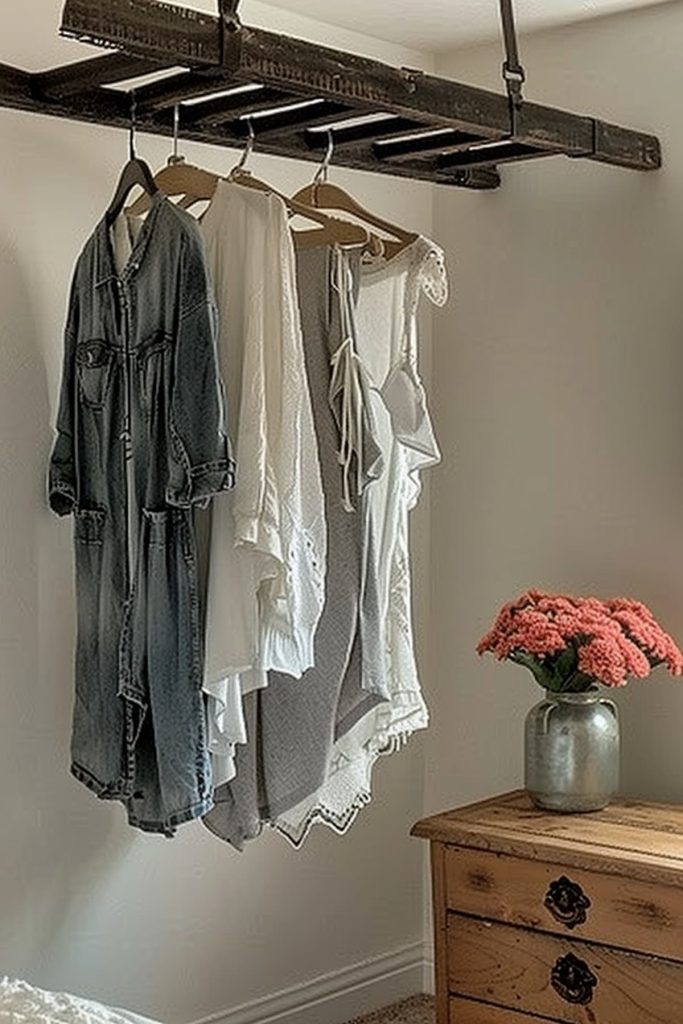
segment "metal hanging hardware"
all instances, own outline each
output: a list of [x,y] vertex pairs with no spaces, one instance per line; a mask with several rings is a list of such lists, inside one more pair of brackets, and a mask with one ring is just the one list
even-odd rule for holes
[[179,140],[180,118],[180,104],[176,103],[173,110],[173,147],[171,155],[167,158],[167,165],[172,166],[185,162],[185,157],[179,153]]
[[164,69],[169,74],[137,87],[138,125],[152,135],[171,136],[173,104],[183,104],[183,128],[191,141],[233,148],[245,139],[244,116],[258,115],[258,146],[262,153],[320,163],[320,129],[334,124],[336,166],[472,189],[495,189],[500,183],[499,167],[561,154],[644,172],[656,171],[663,161],[657,136],[559,108],[524,101],[524,71],[517,48],[512,0],[499,0],[506,46],[503,74],[507,89],[492,91],[426,73],[420,75],[374,60],[251,26],[240,28],[238,0],[215,0],[214,15],[158,0],[63,0],[61,34],[103,47],[113,47],[116,51],[34,73],[9,65],[0,65],[0,106],[119,128],[128,127],[128,102],[111,86]]
[[256,134],[254,128],[252,117],[246,117],[244,120],[247,125],[248,131],[248,138],[243,152],[238,162],[230,172],[229,177],[232,178],[240,174],[249,174],[249,170],[246,170],[246,166],[254,150],[256,141]]
[[329,171],[334,153],[335,145],[334,135],[332,130],[328,128],[327,133],[328,139],[326,152],[324,157],[314,176],[313,183],[315,186],[328,181]]
[[220,26],[220,54],[221,64],[225,61],[227,50],[227,34],[233,34],[238,32],[242,28],[238,12],[241,0],[218,0],[218,11]]
[[137,101],[135,89],[130,89],[130,114],[129,137],[129,160],[133,162],[136,158],[136,148],[135,144],[137,125]]
[[505,48],[505,58],[502,68],[502,75],[506,85],[510,106],[510,117],[511,125],[510,138],[515,139],[517,132],[519,113],[524,102],[523,87],[526,80],[526,72],[520,60],[514,10],[513,0],[499,0],[504,44]]
[[241,27],[241,22],[238,12],[241,0],[218,0],[218,5],[219,15],[225,28],[230,32],[238,31]]

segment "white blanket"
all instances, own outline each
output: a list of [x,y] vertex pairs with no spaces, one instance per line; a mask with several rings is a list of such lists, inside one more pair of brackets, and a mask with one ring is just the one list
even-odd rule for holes
[[130,1012],[110,1007],[68,994],[47,992],[36,988],[25,982],[4,977],[0,981],[0,1024],[159,1024]]

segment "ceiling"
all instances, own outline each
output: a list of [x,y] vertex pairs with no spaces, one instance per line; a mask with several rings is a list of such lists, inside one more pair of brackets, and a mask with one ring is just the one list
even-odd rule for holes
[[[355,42],[341,48],[355,50],[361,36],[374,37],[387,43],[402,45],[412,51],[439,52],[499,37],[498,0],[264,0],[242,0],[240,14],[244,22],[321,41],[320,22],[357,32]],[[64,0],[31,0],[32,18],[19,15],[20,0],[12,0],[18,14],[10,18],[0,34],[0,60],[34,70],[101,51],[78,42],[60,38],[57,32]],[[514,0],[520,28],[524,30],[559,24],[665,2],[683,2],[679,0]],[[216,12],[217,0],[173,0],[181,5]],[[383,56],[381,47],[372,46],[368,55],[393,62],[393,55]],[[299,15],[300,21],[290,18],[291,14]],[[415,54],[416,67],[420,56]]]
[[[287,10],[365,34],[419,49],[437,52],[493,38],[499,31],[498,0],[377,0],[285,0]],[[663,0],[515,0],[519,29],[531,30],[652,5]],[[243,3],[243,16],[248,22],[248,3]]]

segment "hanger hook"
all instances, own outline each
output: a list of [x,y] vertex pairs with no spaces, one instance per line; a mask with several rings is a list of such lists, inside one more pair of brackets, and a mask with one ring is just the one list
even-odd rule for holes
[[137,102],[135,89],[131,89],[130,94],[130,116],[129,139],[129,156],[131,161],[136,159],[135,139],[137,126]]
[[245,118],[248,130],[248,137],[246,145],[241,157],[234,169],[234,172],[243,171],[255,147],[256,137],[252,119],[251,117]]
[[176,103],[174,106],[173,119],[173,150],[167,161],[167,165],[173,165],[184,162],[185,158],[179,154],[179,141],[180,119],[180,104]]
[[328,181],[328,173],[333,157],[335,144],[334,139],[334,135],[332,129],[327,129],[328,142],[325,156],[314,177],[314,184],[317,185]]

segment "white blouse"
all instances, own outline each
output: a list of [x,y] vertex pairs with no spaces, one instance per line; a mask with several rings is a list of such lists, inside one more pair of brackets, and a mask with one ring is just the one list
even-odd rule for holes
[[428,712],[421,691],[415,655],[412,610],[409,541],[409,513],[416,506],[421,490],[420,472],[439,461],[440,454],[431,423],[425,392],[419,375],[417,309],[423,292],[439,307],[447,301],[448,287],[443,250],[421,236],[391,260],[366,260],[362,266],[361,282],[355,314],[358,354],[370,383],[370,400],[385,472],[368,486],[363,499],[364,529],[374,534],[384,637],[384,660],[389,701],[377,707],[336,743],[326,782],[320,790],[278,819],[273,825],[295,845],[301,845],[313,824],[320,822],[343,834],[363,807],[371,800],[372,768],[380,755],[398,749],[414,731],[428,726]]
[[297,298],[295,257],[285,204],[276,196],[222,180],[201,222],[220,317],[219,358],[227,392],[229,432],[236,452],[237,475],[235,488],[213,502],[207,604],[205,688],[210,697],[210,741],[213,755],[229,759],[217,771],[216,785],[233,775],[229,760],[234,742],[244,742],[244,725],[238,714],[241,693],[266,685],[269,669],[300,677],[313,663],[313,641],[325,599],[326,529],[317,443],[308,388]]

